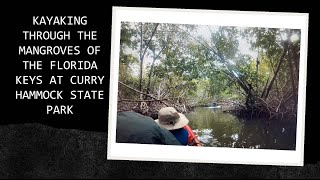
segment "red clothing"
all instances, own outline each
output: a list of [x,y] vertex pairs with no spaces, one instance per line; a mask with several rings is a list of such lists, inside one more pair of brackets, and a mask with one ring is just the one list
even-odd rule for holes
[[185,125],[187,126],[182,127],[188,131],[188,145],[191,146],[197,146],[199,143],[200,145],[200,143],[192,130],[189,125]]

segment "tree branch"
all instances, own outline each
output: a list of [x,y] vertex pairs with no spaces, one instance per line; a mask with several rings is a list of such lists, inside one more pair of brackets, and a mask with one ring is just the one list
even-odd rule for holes
[[[152,98],[158,101],[159,101],[169,107],[169,105],[162,101],[163,100],[158,99],[152,95],[150,94],[144,93],[131,87],[120,81],[119,82],[119,83],[128,88],[140,94],[142,94]],[[142,100],[140,101],[144,101],[146,100]]]

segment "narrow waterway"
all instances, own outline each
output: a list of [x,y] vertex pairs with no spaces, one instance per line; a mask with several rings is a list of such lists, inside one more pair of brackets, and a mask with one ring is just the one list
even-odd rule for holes
[[259,119],[240,119],[229,113],[222,112],[220,109],[200,107],[195,109],[193,112],[186,114],[187,117],[190,121],[189,125],[194,131],[200,140],[205,146],[216,147],[224,147],[245,148],[268,149],[295,150],[296,140],[296,120],[269,120],[261,118]]

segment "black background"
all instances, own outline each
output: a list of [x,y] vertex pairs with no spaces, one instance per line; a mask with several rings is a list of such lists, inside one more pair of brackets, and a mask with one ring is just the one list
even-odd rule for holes
[[[80,55],[20,55],[15,52],[15,65],[16,75],[33,76],[42,75],[42,84],[26,85],[16,85],[16,90],[63,90],[63,100],[52,100],[48,99],[44,100],[16,100],[16,107],[20,113],[15,113],[15,118],[8,120],[12,123],[27,122],[39,122],[56,127],[67,128],[75,128],[87,130],[106,131],[107,129],[108,96],[109,72],[110,37],[111,31],[110,21],[106,15],[108,11],[97,11],[95,14],[84,11],[75,12],[68,10],[57,9],[53,11],[51,9],[41,9],[41,11],[29,11],[20,16],[17,16],[16,37],[17,44],[13,48],[18,51],[18,46],[41,46],[45,45],[50,46],[80,46]],[[33,25],[32,20],[33,16],[45,16],[87,16],[87,25]],[[46,41],[36,40],[24,40],[24,34],[21,32],[27,30],[34,31],[38,30],[43,31],[47,30],[52,31],[70,31],[71,36],[70,40],[50,40]],[[56,69],[50,70],[50,60],[62,62],[76,60],[95,62],[97,63],[98,70],[58,70]],[[70,90],[104,90],[104,95],[105,99],[97,99],[93,100],[89,99],[78,99],[70,100]],[[74,85],[70,83],[70,76],[77,75],[81,76],[85,75],[90,76],[96,75],[105,77],[102,85],[88,85],[80,84]],[[47,105],[73,105],[73,114],[66,115],[56,114],[47,114],[46,109]],[[31,61],[42,60],[42,70],[25,70],[22,60],[29,60]],[[80,40],[76,31],[97,31],[97,40]],[[100,46],[100,50],[97,55],[88,55],[87,50],[87,46]],[[63,76],[61,84],[49,84],[50,76]]]
[[[232,177],[236,178],[267,177],[281,178],[292,177],[320,177],[319,172],[314,170],[319,169],[319,157],[316,146],[318,143],[317,124],[318,119],[315,113],[318,95],[314,91],[317,85],[316,62],[315,53],[316,49],[314,40],[318,36],[315,29],[316,21],[315,9],[309,8],[304,8],[299,5],[295,8],[291,6],[286,8],[269,8],[264,6],[252,7],[250,5],[240,6],[226,2],[225,5],[210,4],[206,1],[202,2],[179,2],[172,5],[173,1],[168,2],[160,1],[111,1],[107,4],[97,4],[93,2],[86,2],[85,4],[71,5],[60,4],[52,2],[45,5],[39,4],[18,4],[13,7],[7,19],[13,28],[6,45],[11,51],[5,61],[10,61],[10,68],[2,68],[15,73],[10,78],[9,84],[14,84],[15,88],[8,94],[9,100],[6,107],[9,118],[1,118],[1,124],[37,122],[59,128],[71,128],[92,131],[107,132],[108,126],[108,109],[109,83],[115,82],[109,82],[110,70],[110,54],[111,42],[112,6],[146,7],[198,9],[256,11],[295,12],[309,13],[309,28],[307,90],[305,145],[305,167],[290,167],[239,165],[188,163],[150,162],[128,161],[114,161],[105,159],[107,165],[106,177],[123,177],[128,178],[132,177],[171,178],[186,178],[190,177],[197,178],[216,178]],[[104,90],[104,100],[65,100],[61,101],[41,100],[15,100],[15,90],[34,89],[62,89],[67,92],[72,89],[87,89]],[[64,75],[66,79],[72,75],[105,75],[104,84],[92,86],[70,85],[66,82],[61,85],[19,85],[13,83],[16,75],[37,75],[38,73],[47,78],[51,75]],[[19,56],[18,51],[18,45],[78,45],[82,47],[80,56]],[[46,63],[52,58],[59,61],[59,57],[63,60],[84,60],[88,58],[96,60],[99,70],[85,71],[45,71]],[[70,30],[72,34],[71,41],[36,42],[32,41],[23,41],[22,30]],[[32,26],[32,16],[52,16],[87,16],[88,24],[84,26]],[[74,104],[74,115],[46,115],[46,104]],[[75,30],[98,30],[98,41],[78,41],[75,35]],[[24,70],[22,60],[43,60],[44,70],[38,72],[34,70]],[[90,45],[101,45],[101,50],[98,56],[87,57],[85,47]]]

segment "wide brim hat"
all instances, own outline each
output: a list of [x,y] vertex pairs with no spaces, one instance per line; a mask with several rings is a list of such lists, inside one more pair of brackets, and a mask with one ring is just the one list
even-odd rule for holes
[[164,128],[168,130],[173,130],[177,129],[182,128],[189,123],[189,121],[184,114],[179,113],[175,108],[171,107],[165,107],[167,108],[162,108],[159,112],[158,119],[155,120],[155,121],[159,126]]

